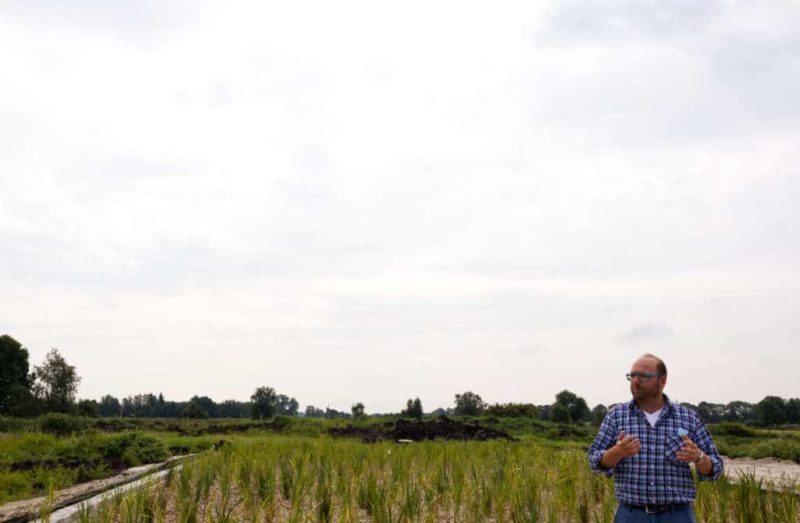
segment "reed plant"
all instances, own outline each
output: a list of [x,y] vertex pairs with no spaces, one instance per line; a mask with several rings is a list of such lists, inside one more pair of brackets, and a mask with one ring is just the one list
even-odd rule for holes
[[[516,523],[551,522],[612,522],[616,504],[612,480],[589,472],[583,450],[524,442],[425,442],[403,445],[384,443],[369,445],[354,441],[299,437],[272,436],[238,442],[227,449],[201,456],[167,477],[158,489],[147,483],[115,498],[104,501],[90,519],[83,515],[80,521],[166,521],[224,523],[233,521],[318,523],[364,521],[379,523],[436,522],[440,521]],[[773,485],[746,474],[736,483],[727,480],[698,483],[697,514],[700,521],[740,522],[797,521],[799,488],[792,480]]]

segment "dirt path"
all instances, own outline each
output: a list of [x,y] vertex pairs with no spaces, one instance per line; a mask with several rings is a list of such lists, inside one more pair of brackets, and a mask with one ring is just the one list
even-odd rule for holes
[[754,459],[750,458],[730,458],[723,456],[724,467],[727,475],[734,481],[743,474],[755,473],[756,479],[762,479],[766,482],[771,481],[777,486],[796,483],[800,483],[800,464],[790,461],[771,458]]

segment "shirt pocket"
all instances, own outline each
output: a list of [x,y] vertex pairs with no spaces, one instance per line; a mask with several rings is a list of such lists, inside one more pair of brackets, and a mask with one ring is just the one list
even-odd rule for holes
[[683,446],[683,440],[678,437],[668,437],[666,441],[665,450],[665,457],[668,463],[675,465],[687,465],[686,463],[681,461],[677,458],[677,454]]

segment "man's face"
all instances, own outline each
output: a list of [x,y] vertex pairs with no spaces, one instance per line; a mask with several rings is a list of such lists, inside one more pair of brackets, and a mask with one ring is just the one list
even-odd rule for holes
[[[638,401],[645,401],[657,398],[660,396],[666,383],[666,376],[654,378],[646,378],[636,377],[630,380],[630,388],[633,398]],[[641,358],[632,364],[631,374],[638,373],[658,374],[657,363],[651,358]]]

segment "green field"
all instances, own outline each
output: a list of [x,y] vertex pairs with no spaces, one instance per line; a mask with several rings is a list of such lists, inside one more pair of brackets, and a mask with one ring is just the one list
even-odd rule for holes
[[[614,508],[613,481],[589,473],[585,452],[595,430],[589,425],[564,426],[533,420],[507,419],[481,419],[482,423],[509,431],[518,441],[382,443],[367,444],[355,439],[335,439],[327,435],[327,429],[346,422],[314,419],[281,419],[262,423],[232,420],[116,420],[113,433],[105,420],[55,420],[26,420],[0,434],[0,502],[35,496],[79,482],[112,474],[117,467],[160,461],[169,455],[203,452],[167,478],[165,486],[142,487],[108,500],[97,510],[83,514],[86,521],[515,521],[611,521]],[[733,484],[725,480],[700,483],[696,508],[701,521],[797,521],[798,484],[765,485],[750,477]],[[722,450],[757,457],[764,455],[794,456],[800,442],[797,431],[761,431],[736,425],[712,426],[716,441]],[[41,432],[48,423],[60,428],[57,434]],[[387,420],[369,419],[361,425],[379,424]],[[222,439],[229,443],[216,450],[209,450]]]
[[[83,521],[265,521],[316,522],[339,521],[407,522],[425,521],[506,522],[558,521],[563,522],[612,521],[615,504],[612,481],[589,473],[583,452],[528,442],[427,442],[402,445],[388,442],[368,445],[355,441],[273,435],[261,438],[243,438],[225,449],[206,454],[168,477],[165,483],[142,487],[107,500],[98,508],[83,512]],[[724,481],[701,483],[696,508],[701,521],[797,521],[797,486],[788,492],[764,492],[752,478],[735,485]]]

